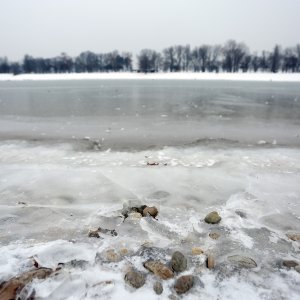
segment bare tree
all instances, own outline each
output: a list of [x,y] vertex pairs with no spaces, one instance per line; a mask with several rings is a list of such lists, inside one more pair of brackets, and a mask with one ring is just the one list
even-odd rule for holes
[[228,72],[235,72],[239,71],[241,61],[248,52],[248,47],[243,43],[237,43],[237,42],[233,40],[228,40],[223,48],[224,61],[223,62],[223,69]]

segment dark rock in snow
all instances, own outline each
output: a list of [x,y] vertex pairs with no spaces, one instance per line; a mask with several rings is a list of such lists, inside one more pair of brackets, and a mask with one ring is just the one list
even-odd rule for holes
[[145,283],[145,276],[141,273],[133,270],[126,273],[124,278],[125,282],[132,286],[133,287],[138,289],[138,288],[142,287]]
[[153,289],[157,295],[161,295],[163,292],[163,287],[161,283],[162,282],[156,281],[153,286]]
[[288,268],[294,268],[299,265],[298,262],[297,262],[293,260],[283,260],[282,263],[282,265]]
[[171,263],[172,269],[176,272],[182,272],[187,269],[187,260],[186,258],[181,252],[177,251],[175,252],[174,252],[172,256]]
[[185,275],[187,276],[183,276],[179,277],[175,283],[174,287],[175,291],[179,294],[181,294],[185,293],[193,287],[194,283],[194,276],[190,275]]

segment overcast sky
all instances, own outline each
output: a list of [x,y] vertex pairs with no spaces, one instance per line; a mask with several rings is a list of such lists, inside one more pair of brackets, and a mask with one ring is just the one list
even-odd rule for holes
[[171,45],[180,44],[200,45],[205,43],[210,44],[222,43],[231,38],[246,42],[252,51],[269,50],[277,43],[287,47],[300,43],[300,0],[0,0],[0,56],[6,56],[12,60],[21,59],[26,53],[35,56],[51,57],[59,54],[64,51],[73,56],[78,55],[81,51],[88,50],[96,52],[104,52],[116,49],[130,51],[136,54],[141,48],[151,48],[159,50]]

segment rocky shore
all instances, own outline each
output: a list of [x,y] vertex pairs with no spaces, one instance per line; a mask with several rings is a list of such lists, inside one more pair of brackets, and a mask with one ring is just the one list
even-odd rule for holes
[[[213,249],[204,249],[199,246],[187,247],[177,247],[185,250],[176,250],[156,247],[147,243],[140,246],[137,251],[129,248],[113,248],[105,249],[101,252],[97,252],[94,261],[76,260],[59,263],[53,268],[42,266],[37,256],[31,258],[31,266],[28,271],[0,283],[0,299],[35,299],[36,292],[31,283],[62,276],[74,269],[80,269],[84,270],[91,266],[118,269],[122,272],[124,286],[131,294],[147,285],[147,287],[152,286],[152,293],[168,299],[179,299],[185,295],[195,296],[200,291],[205,289],[205,285],[201,279],[204,273],[210,272],[215,278],[228,277],[241,272],[261,272],[264,267],[263,258],[258,262],[242,253],[227,256],[226,261],[220,261],[214,252],[221,252]],[[144,217],[155,222],[160,222],[158,209],[154,206],[141,205],[137,206],[125,207],[119,213],[119,217],[124,219],[119,228],[125,226],[127,222],[134,226]],[[222,218],[217,211],[212,211],[203,218],[203,222],[212,225],[207,233],[207,239],[215,241],[223,238],[220,229],[222,225]],[[102,241],[106,239],[113,239],[118,237],[117,229],[107,229],[100,227],[96,229],[90,229],[87,235],[92,240],[98,239]],[[295,271],[300,273],[300,261],[278,256],[275,268],[290,272]],[[109,289],[116,284],[113,280],[103,280],[86,289],[88,290],[100,286],[102,290]],[[286,237],[295,244],[300,242],[300,233],[287,233]],[[220,243],[217,247],[223,247]],[[96,293],[92,298],[97,297]]]

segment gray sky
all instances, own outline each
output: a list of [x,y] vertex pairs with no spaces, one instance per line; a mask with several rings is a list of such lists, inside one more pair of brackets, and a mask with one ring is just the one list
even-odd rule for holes
[[21,59],[25,53],[35,56],[51,57],[59,54],[64,51],[72,56],[78,55],[81,51],[88,50],[96,52],[104,52],[116,49],[130,51],[136,54],[141,48],[151,48],[159,50],[171,45],[180,44],[200,45],[205,43],[210,44],[222,43],[231,38],[245,42],[252,51],[269,50],[277,43],[286,46],[292,46],[300,42],[300,0],[0,0],[0,56],[6,56],[12,60]]

